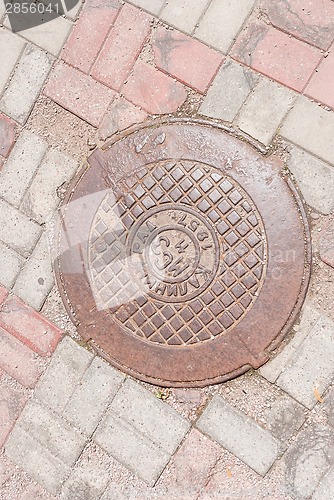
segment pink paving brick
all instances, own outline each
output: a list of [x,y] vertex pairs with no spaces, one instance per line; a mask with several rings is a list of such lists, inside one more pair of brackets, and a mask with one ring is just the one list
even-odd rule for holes
[[115,94],[114,92],[92,78],[75,69],[68,66],[63,63],[59,63],[53,70],[44,91],[47,96],[62,106],[86,121],[96,127],[99,125]]
[[0,173],[1,171],[3,166],[5,162],[5,158],[0,155]]
[[35,353],[13,336],[0,327],[0,367],[23,386],[33,388],[42,372],[42,368],[40,362],[36,353]]
[[0,287],[0,306],[2,305],[6,298],[8,294],[8,290],[5,288],[1,286]]
[[[195,429],[193,429],[174,457],[172,462],[169,467],[170,473],[163,478],[162,486],[175,494],[179,498],[196,498],[198,493],[200,492],[208,481],[212,469],[218,460],[221,454],[221,449],[219,445],[215,443]],[[189,491],[189,497],[186,495]]]
[[23,409],[28,397],[27,395],[20,391],[3,382],[2,382],[0,386],[0,447],[2,447],[6,440],[16,421]]
[[123,98],[117,98],[112,104],[110,109],[105,116],[99,128],[99,135],[102,140],[104,140],[108,137],[117,132],[125,129],[134,124],[144,121],[147,116],[147,113]]
[[261,22],[253,22],[246,30],[242,32],[232,50],[232,55],[235,59],[276,80],[280,83],[301,92],[322,57],[321,51],[282,32]]
[[15,139],[15,124],[8,118],[0,113],[0,155],[3,157],[7,157],[14,143]]
[[277,0],[273,1],[267,0],[262,0],[260,4],[260,9],[266,14],[273,25],[313,45],[326,50],[334,39],[334,2],[331,0]]
[[176,82],[170,77],[146,63],[138,61],[135,66],[133,73],[129,78],[127,83],[123,87],[122,92],[127,99],[146,110],[149,113],[153,114],[170,113],[176,111],[179,106],[184,102],[187,96],[186,92],[180,83]]
[[71,34],[62,52],[62,59],[88,74],[92,66],[114,21],[119,11],[121,5],[119,1],[115,0],[87,0],[85,4],[78,21]]
[[126,79],[138,56],[145,40],[149,34],[152,17],[132,6],[125,4],[120,13],[92,70],[92,76],[97,79],[116,90],[119,90]]
[[334,47],[330,54],[323,61],[319,67],[317,72],[315,73],[306,89],[306,94],[311,97],[333,108],[334,110]]
[[15,297],[9,297],[3,305],[0,311],[0,326],[16,337],[34,351],[43,356],[49,355],[53,352],[61,338],[62,334],[61,330],[52,324],[46,319],[24,303],[19,299]]
[[155,31],[153,39],[153,47],[156,65],[165,72],[173,76],[182,82],[200,92],[204,93],[211,82],[224,58],[221,54],[194,39],[175,30],[171,30],[160,27]]

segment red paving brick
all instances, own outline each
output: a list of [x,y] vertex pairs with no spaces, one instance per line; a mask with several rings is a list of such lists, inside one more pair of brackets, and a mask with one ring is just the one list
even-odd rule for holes
[[261,0],[260,9],[266,14],[273,25],[311,44],[326,50],[334,39],[334,2],[331,0],[274,0],[276,1]]
[[28,397],[27,395],[20,391],[3,382],[0,387],[0,447],[2,447],[6,440],[16,421],[23,409]]
[[334,49],[332,49],[331,53],[325,58],[319,67],[317,72],[315,73],[306,89],[306,94],[311,97],[329,106],[334,109]]
[[106,87],[89,76],[60,62],[53,70],[44,91],[47,96],[65,108],[94,126],[98,127],[115,94],[112,90]]
[[232,55],[235,59],[276,80],[280,83],[298,91],[302,91],[306,84],[322,57],[321,51],[282,32],[261,22],[253,22],[241,34],[232,50]]
[[97,79],[116,90],[120,89],[134,64],[149,33],[152,17],[132,6],[125,4],[122,9],[97,59],[92,71],[92,75]]
[[17,339],[0,327],[0,367],[23,386],[33,388],[42,372],[42,369],[37,354],[35,353]]
[[8,290],[5,288],[1,286],[0,287],[0,307],[6,298],[8,294]]
[[78,21],[71,34],[62,52],[62,57],[65,61],[88,74],[92,66],[114,21],[119,11],[121,4],[116,0],[87,0],[85,4]]
[[0,326],[16,337],[34,351],[43,356],[49,355],[53,352],[61,338],[62,334],[61,330],[52,324],[16,297],[9,297],[4,304],[0,312]]
[[117,98],[112,104],[110,109],[105,116],[99,128],[99,135],[102,140],[104,140],[108,137],[117,132],[125,129],[134,124],[144,121],[147,116],[147,113],[123,98]]
[[15,124],[8,118],[0,113],[0,155],[3,157],[7,157],[14,143],[15,139]]
[[155,32],[153,39],[153,47],[155,58],[155,62],[158,67],[187,85],[203,93],[204,93],[217,71],[224,58],[221,54],[188,36],[177,31],[173,31],[160,27]]
[[180,83],[176,82],[172,78],[144,62],[138,61],[135,66],[133,73],[129,78],[127,83],[123,87],[122,92],[127,99],[146,110],[148,113],[157,114],[174,112],[185,100],[187,96],[186,92]]
[[162,484],[164,488],[168,488],[171,494],[175,493],[175,497],[190,499],[196,498],[198,493],[202,490],[209,478],[210,473],[221,455],[221,449],[219,445],[215,443],[195,429],[193,429],[174,457],[172,463],[169,467],[171,473],[165,476]]

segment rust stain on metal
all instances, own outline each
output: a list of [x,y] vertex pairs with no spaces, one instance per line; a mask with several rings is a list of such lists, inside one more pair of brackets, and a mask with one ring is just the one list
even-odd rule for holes
[[91,155],[88,168],[83,171],[74,182],[65,201],[59,237],[57,276],[64,301],[83,339],[94,339],[93,347],[114,365],[140,379],[166,386],[201,386],[225,380],[264,363],[270,350],[283,338],[301,307],[308,283],[310,258],[308,227],[301,203],[295,190],[280,174],[282,165],[278,159],[264,158],[248,145],[215,127],[174,121],[140,129],[111,142]]

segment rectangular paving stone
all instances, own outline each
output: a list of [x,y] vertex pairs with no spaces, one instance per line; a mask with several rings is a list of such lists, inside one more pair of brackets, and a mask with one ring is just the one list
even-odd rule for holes
[[0,199],[0,240],[12,248],[23,256],[27,257],[36,243],[41,232],[41,227],[35,222],[30,220],[28,217],[17,210],[4,201]]
[[324,160],[334,165],[334,143],[332,139],[334,135],[334,112],[325,110],[309,100],[303,97],[299,97],[295,105],[285,121],[281,131],[281,135],[295,144]]
[[165,5],[160,15],[160,18],[167,23],[170,24],[187,33],[191,33],[194,29],[204,11],[208,4],[208,0],[196,0],[196,2],[191,2],[188,0],[168,0]]
[[221,119],[227,121],[233,121],[238,112],[255,85],[259,77],[249,69],[232,61],[227,61],[220,69],[207,93],[199,110],[200,113],[208,117]]
[[95,63],[91,73],[93,77],[115,90],[119,91],[134,64],[149,33],[151,28],[152,17],[132,6],[125,4],[122,8],[114,24]]
[[330,0],[308,0],[307,4],[302,0],[276,0],[274,2],[263,0],[260,3],[260,10],[265,13],[271,23],[286,32],[290,33],[296,37],[320,48],[326,50],[334,39],[334,3]]
[[195,37],[201,40],[226,54],[238,33],[254,6],[256,0],[240,0],[236,2],[229,0],[213,0],[200,22],[198,27],[195,31]]
[[322,54],[320,50],[301,41],[261,21],[256,20],[248,25],[246,29],[240,34],[231,52],[232,57],[282,84],[300,92],[302,91],[322,58]]
[[334,323],[328,318],[322,316],[311,330],[308,336],[303,342],[277,380],[277,385],[287,392],[307,408],[312,409],[317,402],[315,394],[315,388],[321,395],[334,378]]
[[165,467],[170,459],[170,454],[159,447],[121,417],[110,411],[99,427],[93,438],[95,442],[134,473],[151,486],[153,487]]
[[20,207],[21,210],[30,217],[40,223],[50,220],[60,202],[60,199],[57,193],[57,188],[63,184],[69,182],[75,173],[78,167],[77,162],[67,155],[56,149],[50,149],[45,156],[31,184],[24,197]]
[[54,277],[52,268],[50,248],[46,233],[43,233],[32,254],[21,270],[16,280],[13,290],[15,294],[36,310],[40,310],[54,283]]
[[0,310],[0,326],[1,326],[38,354],[42,356],[49,356],[55,349],[62,336],[62,331],[28,306],[15,296],[9,296]]
[[92,434],[108,405],[116,393],[125,377],[124,375],[114,369],[99,358],[95,358],[85,373],[80,383],[73,393],[64,410],[63,414],[67,420],[74,424],[78,428],[89,435]]
[[43,370],[43,366],[40,364],[38,356],[25,345],[2,328],[0,326],[0,368],[7,372],[12,377],[25,387],[34,388],[37,381]]
[[217,52],[196,40],[175,30],[170,30],[163,27],[160,27],[154,31],[152,44],[155,57],[155,63],[157,67],[187,85],[202,93],[206,90],[223,60],[223,56]]
[[62,60],[88,74],[92,66],[116,17],[121,6],[120,2],[116,0],[90,0],[85,2],[80,17],[70,35],[61,55]]
[[44,90],[44,94],[68,110],[94,126],[98,127],[113,98],[115,97],[115,92],[106,87],[99,82],[75,69],[68,66],[63,63],[59,63],[53,70]]
[[[24,392],[17,389],[5,382],[0,382],[0,420],[1,424],[0,429],[0,447],[2,448],[8,436],[28,399],[28,395]],[[1,466],[0,468],[0,487],[1,485]]]
[[[177,82],[171,77],[156,69],[151,65],[140,60],[138,60],[131,75],[128,79],[127,83],[123,86],[122,91],[126,99],[141,107],[149,113],[153,114],[172,113],[186,100],[187,94],[181,83]],[[150,81],[150,87],[146,84]]]
[[[326,105],[334,109],[334,96],[332,91],[331,93],[331,86],[327,83],[333,80],[334,76],[334,52],[333,47],[329,54],[322,62],[318,68],[318,71],[314,74],[305,90],[305,94]],[[333,27],[333,33],[334,31],[334,25]],[[333,8],[334,10],[334,3]]]
[[58,346],[46,371],[40,381],[34,393],[35,398],[57,412],[62,412],[81,380],[86,370],[95,356],[84,348],[80,346],[69,337],[65,337]]
[[[58,16],[54,13],[46,12],[39,12],[34,13],[34,20],[36,25],[27,29],[27,22],[25,16],[16,16],[15,23],[15,30],[19,32],[21,36],[55,56],[59,56],[58,55],[66,40],[69,32],[73,24],[72,22],[59,15]],[[12,29],[7,15],[4,25],[9,29]]]
[[280,450],[279,442],[269,433],[247,416],[224,401],[221,396],[216,395],[208,405],[197,422],[198,429],[205,433],[227,449],[259,474],[265,475],[278,457]]
[[24,124],[37,98],[41,88],[51,68],[53,59],[43,51],[29,44],[25,49],[21,57],[8,87],[4,93],[0,101],[0,109],[8,115],[13,118],[21,124]]
[[[125,420],[162,449],[171,454],[174,452],[189,429],[190,424],[174,410],[170,406],[163,403],[139,384],[129,379],[123,385],[115,397],[111,405],[111,410],[121,418]],[[163,427],[160,423],[163,422]]]
[[320,318],[321,314],[315,308],[311,302],[305,302],[302,312],[301,320],[295,333],[289,342],[280,353],[274,356],[273,358],[260,368],[260,374],[270,382],[275,383],[277,379],[297,350]]
[[103,119],[99,128],[99,136],[103,141],[118,131],[124,130],[130,126],[145,120],[147,116],[147,113],[123,98],[116,98]]
[[0,196],[14,206],[18,207],[47,149],[47,143],[35,134],[27,130],[23,130],[20,135],[6,163],[5,168],[1,171],[0,178]]
[[35,401],[30,401],[25,407],[17,423],[20,427],[36,441],[37,441],[53,455],[69,466],[73,466],[86,444],[86,438],[82,435],[72,426],[55,414]]
[[320,212],[324,214],[328,214],[334,209],[334,167],[325,163],[307,152],[295,146],[290,146],[290,157],[288,161],[288,166],[298,184],[306,203]]
[[296,96],[292,91],[281,86],[265,78],[261,78],[257,84],[241,110],[237,121],[238,127],[253,138],[267,146],[273,138],[283,119],[289,110],[293,106]]
[[[285,481],[286,491],[290,498],[307,499],[311,498],[314,499],[312,495],[324,474],[334,465],[334,431],[331,427],[312,422],[299,433],[296,439],[288,449],[284,456],[285,472]],[[331,496],[325,496],[320,500],[325,500]]]
[[13,70],[14,70],[16,63],[20,56],[25,46],[25,42],[20,38],[10,31],[4,28],[0,28],[0,36],[1,58],[0,86],[0,95],[5,87]]
[[19,272],[24,263],[24,259],[16,252],[0,242],[0,283],[8,288],[12,287]]
[[32,478],[43,486],[46,490],[55,495],[59,493],[61,486],[70,472],[70,467],[62,462],[52,454],[36,440],[35,440],[19,426],[16,426],[9,438],[6,445],[5,450],[6,455],[16,464],[27,472]]

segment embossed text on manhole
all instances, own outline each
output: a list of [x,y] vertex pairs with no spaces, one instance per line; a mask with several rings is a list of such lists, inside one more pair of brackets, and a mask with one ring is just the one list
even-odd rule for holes
[[113,364],[139,378],[161,385],[200,386],[230,378],[252,366],[257,367],[268,359],[268,352],[283,337],[300,308],[308,280],[308,229],[301,204],[291,183],[282,177],[280,160],[264,158],[249,146],[218,129],[195,123],[173,122],[153,128],[144,128],[112,142],[91,156],[90,165],[78,177],[65,204],[60,226],[57,273],[65,303],[83,338],[93,340],[92,346]]

